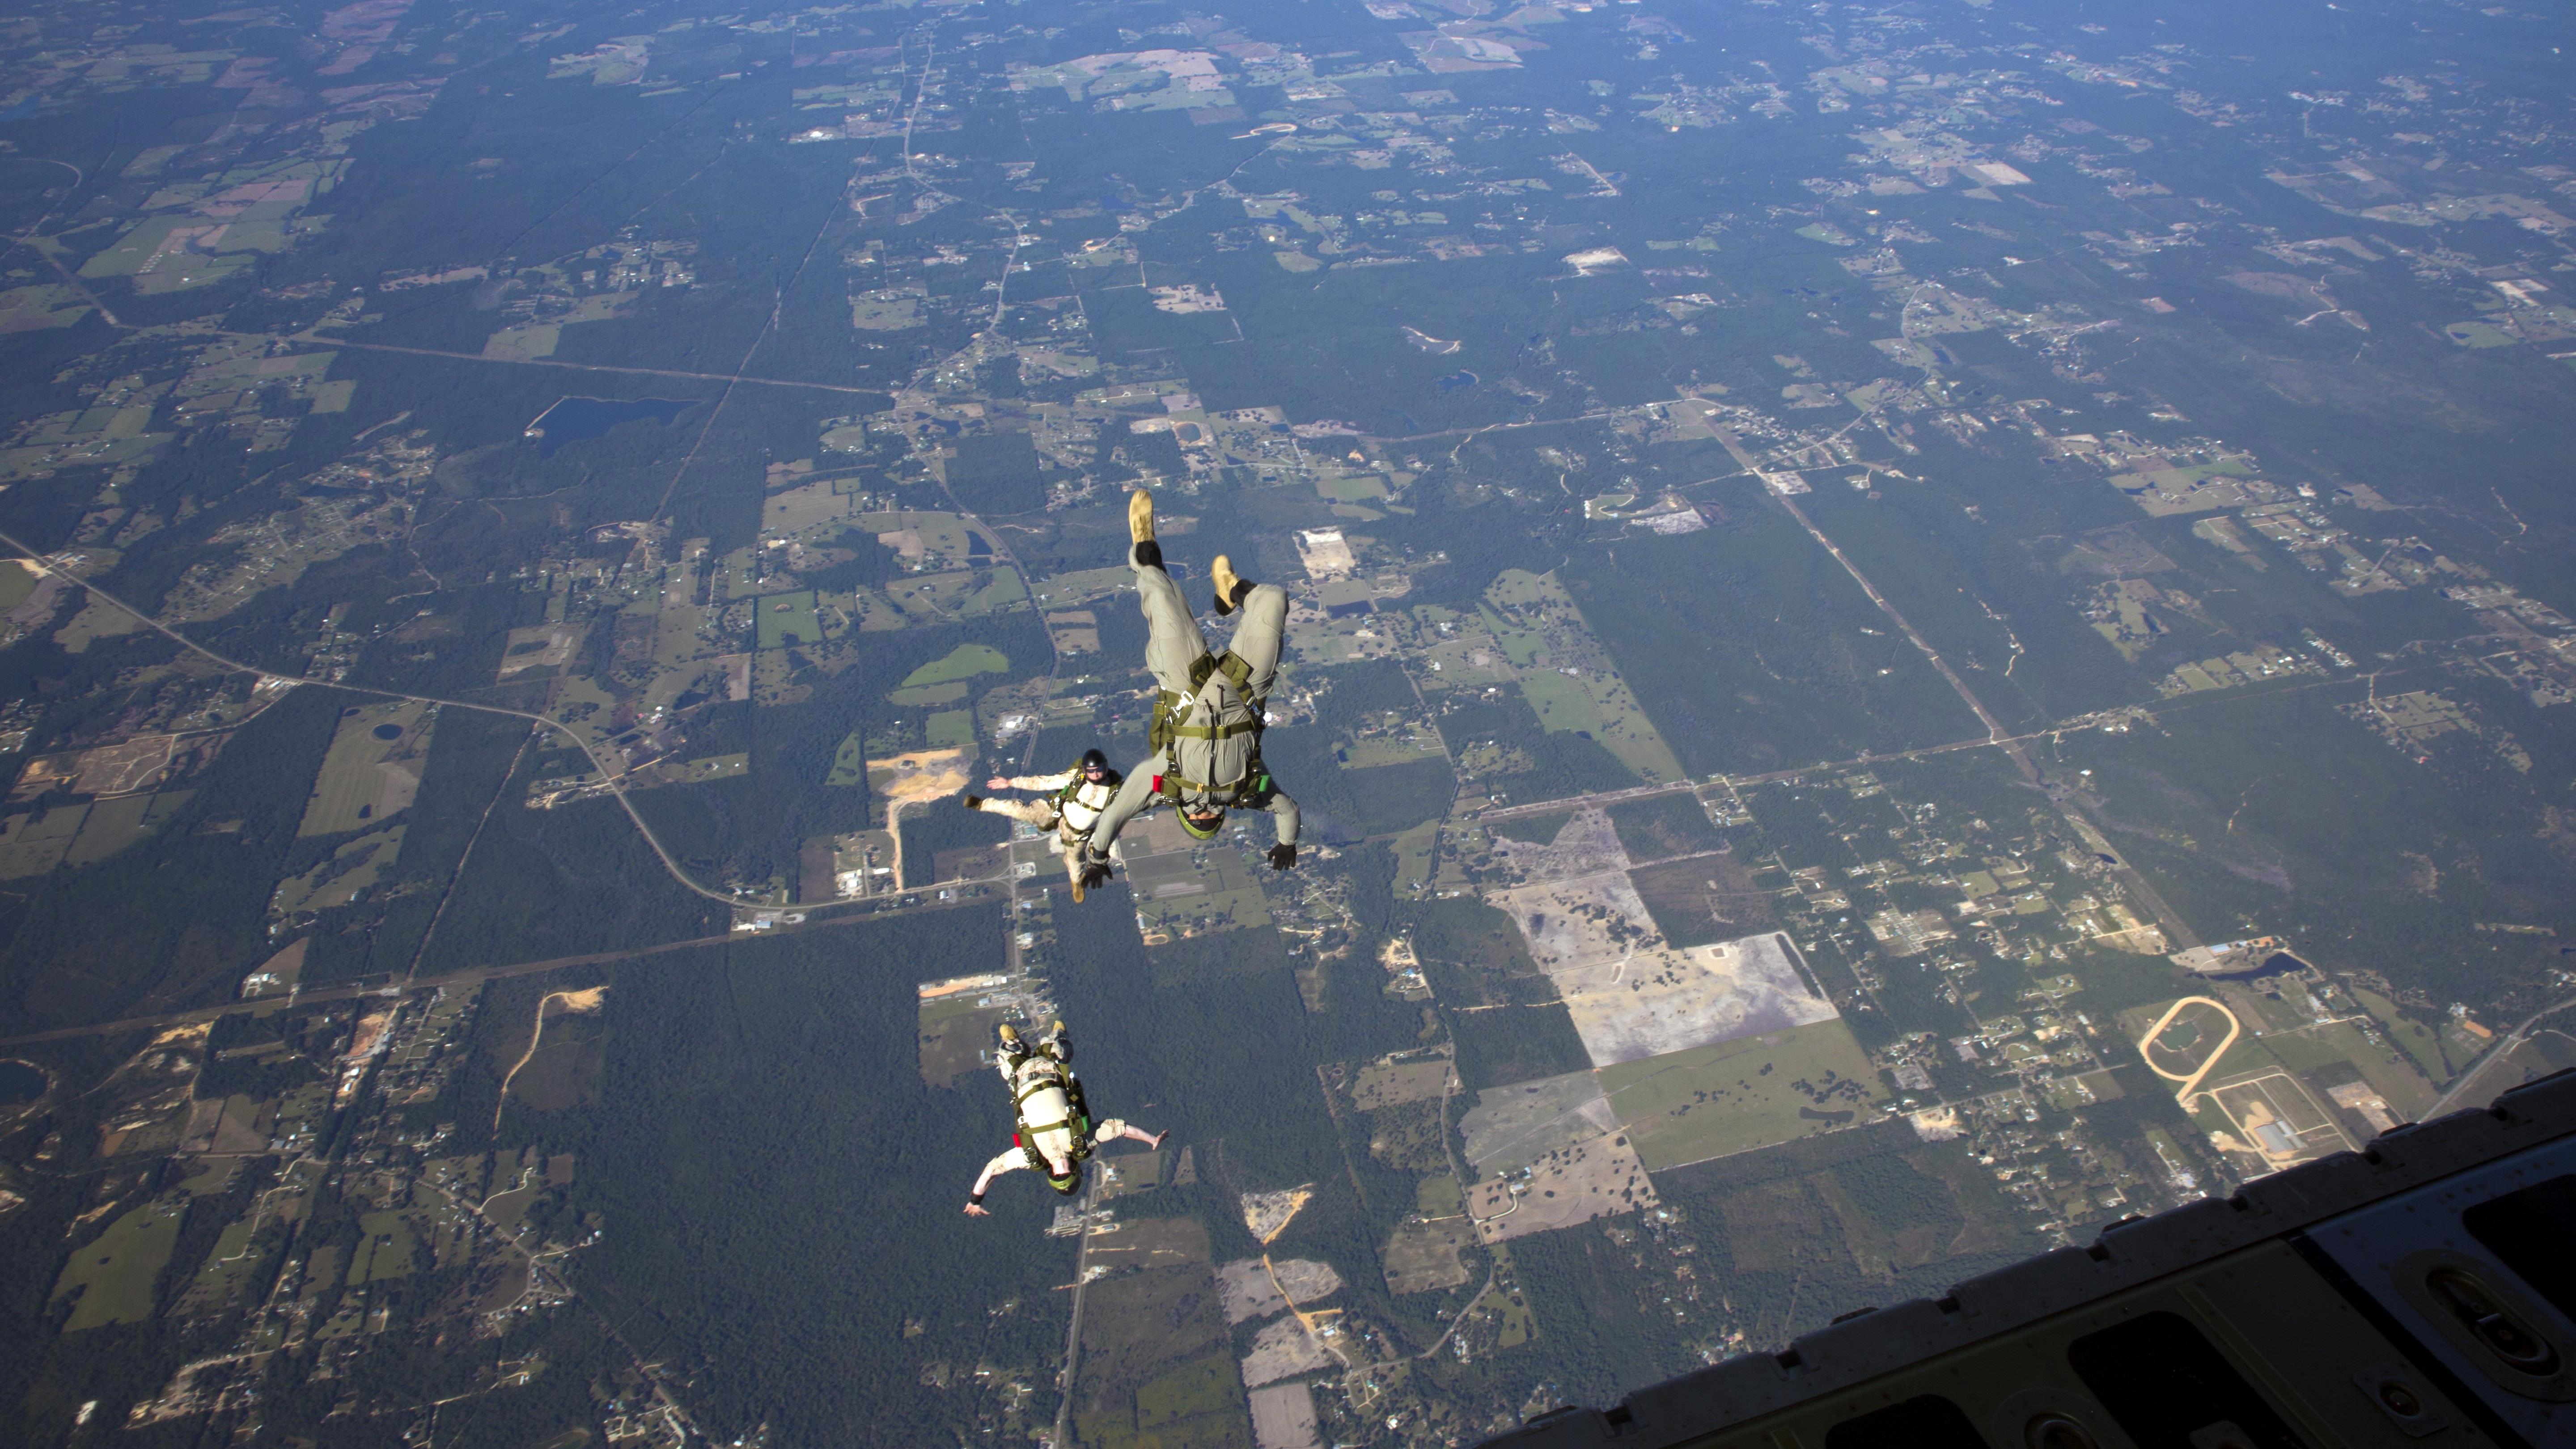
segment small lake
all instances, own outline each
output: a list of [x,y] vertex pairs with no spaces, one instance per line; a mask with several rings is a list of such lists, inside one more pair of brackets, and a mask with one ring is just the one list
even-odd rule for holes
[[619,400],[567,396],[561,399],[528,425],[525,436],[536,442],[541,456],[549,456],[568,443],[596,438],[625,423],[645,420],[666,426],[696,404],[694,400],[643,399]]

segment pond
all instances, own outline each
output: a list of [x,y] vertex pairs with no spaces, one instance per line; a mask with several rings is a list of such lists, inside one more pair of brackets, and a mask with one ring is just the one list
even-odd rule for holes
[[560,399],[528,425],[524,436],[536,442],[541,456],[549,456],[568,443],[600,437],[621,424],[642,420],[667,425],[696,404],[695,400],[675,400],[652,398],[621,400],[566,396]]

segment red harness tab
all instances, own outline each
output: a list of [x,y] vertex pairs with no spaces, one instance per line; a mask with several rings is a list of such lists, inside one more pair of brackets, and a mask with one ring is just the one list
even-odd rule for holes
[[1158,794],[1162,792],[1164,785],[1164,775],[1157,774],[1152,777],[1151,786],[1153,792]]

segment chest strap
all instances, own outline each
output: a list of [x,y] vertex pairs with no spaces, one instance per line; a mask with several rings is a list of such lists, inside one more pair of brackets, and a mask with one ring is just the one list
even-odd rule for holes
[[[1149,748],[1160,751],[1179,739],[1215,741],[1260,731],[1267,696],[1250,693],[1251,665],[1229,649],[1220,654],[1203,653],[1189,666],[1190,691],[1158,690],[1149,729]],[[1250,718],[1230,724],[1191,724],[1187,722],[1198,703],[1198,695],[1211,677],[1223,676],[1244,699]]]
[[1213,803],[1229,808],[1259,802],[1271,794],[1272,784],[1260,757],[1257,737],[1252,752],[1247,758],[1245,772],[1232,782],[1202,782],[1183,777],[1175,769],[1155,778],[1157,792],[1165,803],[1178,809],[1186,793],[1196,792],[1210,796]]

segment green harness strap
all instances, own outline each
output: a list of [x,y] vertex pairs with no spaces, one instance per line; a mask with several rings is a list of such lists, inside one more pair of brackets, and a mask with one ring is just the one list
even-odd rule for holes
[[1034,1141],[1039,1133],[1071,1128],[1071,1140],[1067,1154],[1070,1161],[1082,1162],[1092,1155],[1091,1121],[1079,1081],[1065,1073],[1059,1062],[1054,1075],[1036,1080],[1016,1094],[1015,1117],[1030,1097],[1050,1087],[1060,1088],[1066,1093],[1068,1114],[1063,1120],[1041,1124],[1027,1124],[1023,1118],[1017,1139],[1030,1168],[1044,1172],[1051,1170]]
[[[1159,689],[1149,727],[1149,748],[1159,751],[1182,738],[1216,741],[1259,730],[1266,694],[1255,696],[1249,690],[1251,667],[1230,649],[1220,655],[1204,653],[1189,666],[1190,692]],[[1252,717],[1231,725],[1190,725],[1186,722],[1197,701],[1197,693],[1212,676],[1222,674],[1246,700]]]
[[[1077,837],[1088,840],[1093,831],[1088,828],[1074,828],[1065,823],[1066,807],[1078,803],[1078,792],[1088,783],[1077,764],[1070,780],[1053,797],[1060,830],[1068,830]],[[1123,782],[1123,777],[1114,771],[1105,771],[1103,783],[1113,794]],[[1093,824],[1098,823],[1096,811]]]
[[[1181,740],[1201,740],[1214,743],[1250,734],[1252,742],[1244,773],[1233,781],[1207,782],[1187,779],[1177,772],[1178,755],[1171,756],[1172,768],[1158,778],[1162,800],[1178,809],[1186,792],[1232,792],[1220,804],[1228,808],[1263,798],[1272,788],[1260,755],[1260,738],[1265,722],[1266,691],[1258,696],[1250,693],[1251,666],[1230,649],[1220,654],[1203,654],[1189,667],[1190,693],[1160,689],[1149,726],[1149,747],[1158,753],[1169,751]],[[1197,702],[1197,692],[1215,675],[1222,675],[1244,697],[1249,716],[1232,724],[1186,724]]]
[[[1077,763],[1071,773],[1071,778],[1051,797],[1058,806],[1077,802],[1079,793],[1089,782]],[[1123,777],[1116,770],[1104,770],[1101,784],[1113,794],[1123,782]]]
[[1085,1161],[1092,1155],[1093,1147],[1090,1136],[1090,1123],[1087,1117],[1078,1116],[1069,1120],[1042,1127],[1024,1129],[1019,1142],[1027,1164],[1033,1170],[1052,1175],[1052,1166],[1035,1145],[1036,1133],[1069,1126],[1073,1128],[1066,1156],[1068,1161],[1078,1163]]
[[[1186,779],[1175,772],[1161,776],[1161,796],[1164,802],[1178,808],[1187,792],[1207,793],[1214,803],[1224,808],[1246,805],[1265,798],[1273,788],[1260,757],[1257,739],[1252,753],[1247,759],[1245,773],[1236,780],[1228,782],[1204,782]],[[1231,791],[1230,795],[1221,800],[1213,798],[1221,791]]]

